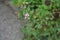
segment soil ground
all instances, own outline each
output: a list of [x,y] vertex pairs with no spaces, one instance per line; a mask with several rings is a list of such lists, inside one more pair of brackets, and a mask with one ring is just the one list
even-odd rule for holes
[[23,33],[20,33],[19,28],[21,27],[21,23],[17,18],[12,12],[12,10],[11,10],[6,6],[4,4],[0,3],[0,40],[22,40],[22,35],[21,34]]

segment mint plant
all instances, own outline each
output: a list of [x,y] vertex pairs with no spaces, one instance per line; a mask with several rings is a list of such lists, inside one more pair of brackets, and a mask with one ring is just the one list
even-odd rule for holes
[[[17,3],[20,4],[20,5],[18,6],[24,5],[21,7],[23,7],[21,11],[20,9],[20,18],[23,20],[27,20],[26,24],[22,30],[23,31],[25,35],[23,39],[24,40],[60,40],[60,0],[17,0],[15,1],[16,0],[12,1],[17,4]],[[19,2],[17,2],[17,1],[18,1]],[[20,2],[21,2],[22,3],[20,3]]]

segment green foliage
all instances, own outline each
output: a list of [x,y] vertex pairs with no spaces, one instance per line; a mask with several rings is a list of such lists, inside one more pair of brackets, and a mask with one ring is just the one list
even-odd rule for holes
[[[16,1],[14,0],[14,3],[16,3],[16,4],[19,3],[19,7],[20,5],[23,5],[23,7],[22,10],[20,10],[20,18],[24,20],[28,20],[25,26],[24,26],[23,31],[24,32],[25,36],[23,40],[60,40],[60,0],[16,0]],[[27,14],[27,16],[26,15]],[[17,1],[18,1],[18,2]],[[26,17],[26,18],[25,18]]]

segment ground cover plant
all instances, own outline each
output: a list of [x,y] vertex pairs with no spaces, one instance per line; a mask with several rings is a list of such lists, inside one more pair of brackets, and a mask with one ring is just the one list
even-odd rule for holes
[[24,40],[60,40],[60,0],[13,0],[13,2],[16,6],[20,8],[22,5],[22,9],[20,10],[19,17],[23,20],[27,20],[26,23],[26,24],[23,29],[22,31],[23,31],[25,35],[23,39]]

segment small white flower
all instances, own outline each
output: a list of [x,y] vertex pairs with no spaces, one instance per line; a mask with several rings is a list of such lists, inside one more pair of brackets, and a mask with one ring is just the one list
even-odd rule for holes
[[26,5],[23,7],[26,8]]
[[29,14],[27,13],[23,16],[25,16],[25,19],[29,19]]
[[26,4],[29,4],[29,2],[26,2]]
[[25,16],[29,16],[28,12],[27,14],[26,12]]

